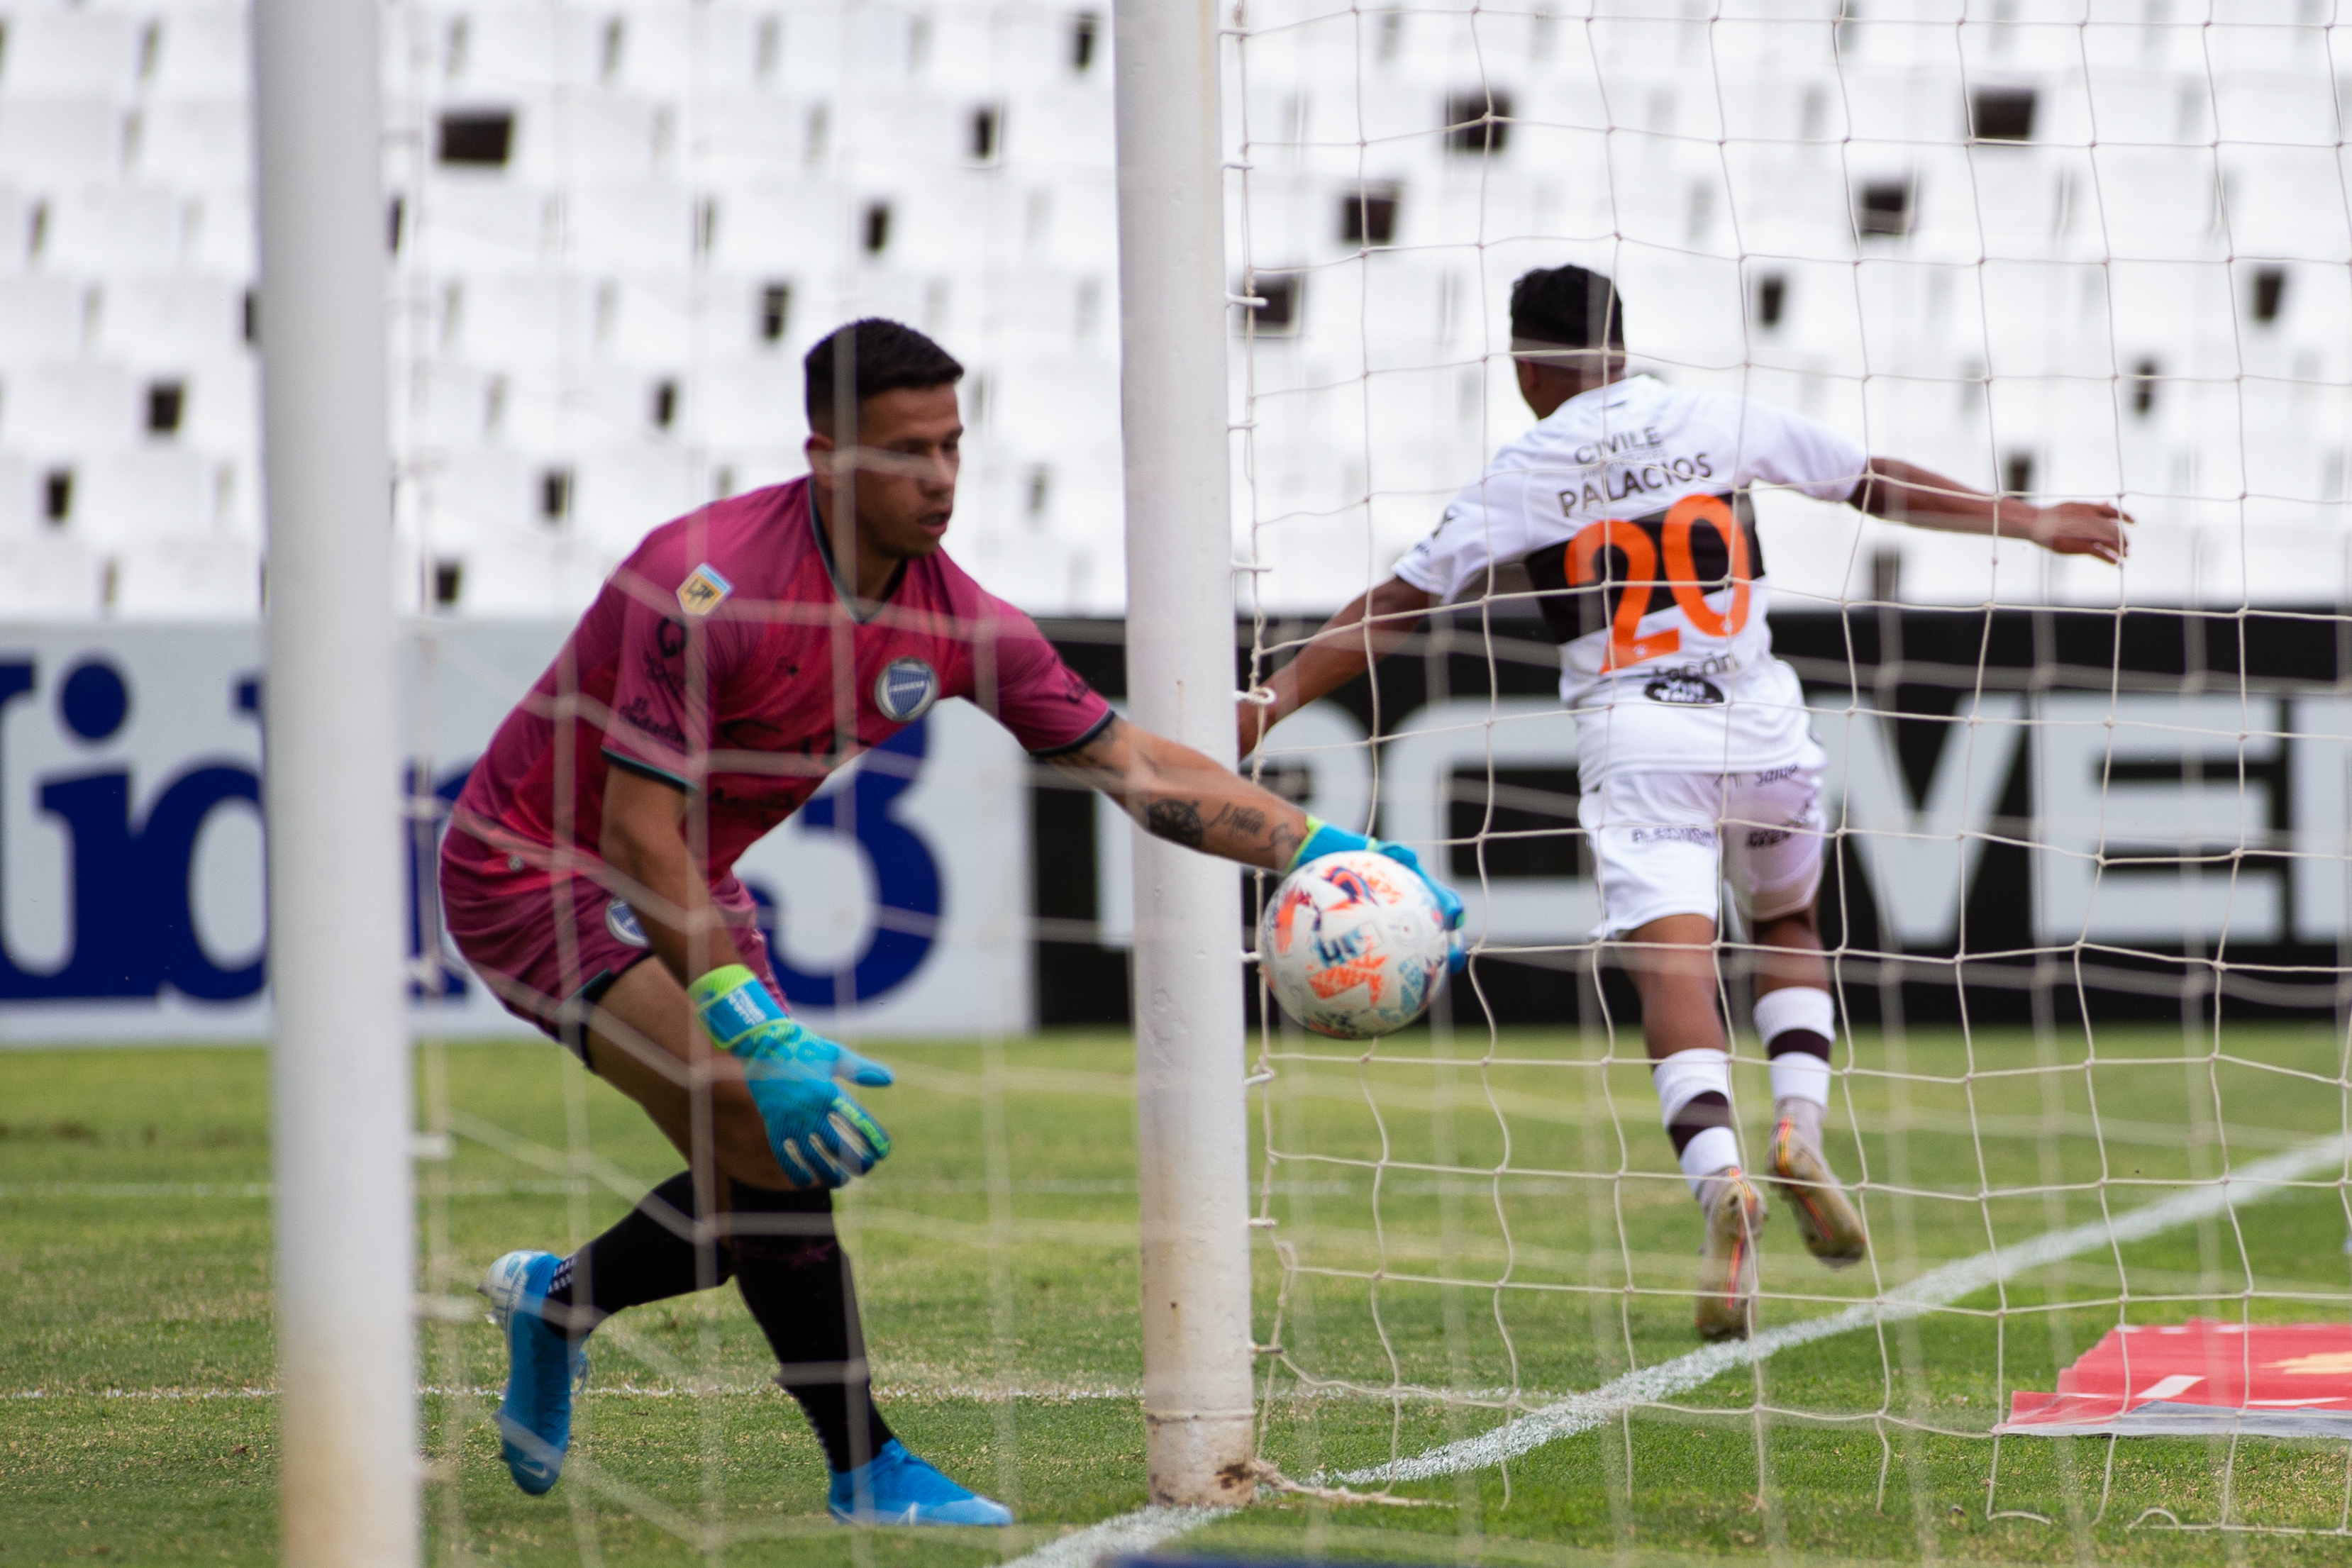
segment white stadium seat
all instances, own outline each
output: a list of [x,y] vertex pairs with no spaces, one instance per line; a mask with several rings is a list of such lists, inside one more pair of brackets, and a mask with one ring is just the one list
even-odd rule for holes
[[30,90],[55,97],[81,96],[100,100],[126,96],[136,84],[142,51],[142,19],[130,11],[107,8],[58,7],[44,9],[19,6],[9,14],[4,83],[8,91]]
[[151,543],[174,536],[209,532],[214,525],[217,488],[213,466],[198,453],[176,449],[147,449],[117,454],[105,462],[87,465],[78,476],[70,532],[94,548],[132,558],[143,553]]
[[119,173],[124,151],[125,113],[108,99],[43,99],[0,96],[0,176],[38,187],[110,178]]
[[142,178],[189,186],[238,189],[247,186],[253,177],[250,105],[241,97],[202,99],[163,100],[141,110],[133,162]]
[[234,535],[159,535],[142,540],[136,549],[122,550],[116,558],[113,612],[126,617],[184,620],[250,618],[259,612],[261,599],[261,553],[257,540]]
[[89,620],[102,612],[103,561],[79,541],[66,537],[20,536],[12,531],[0,535],[0,616],[11,621]]
[[[0,367],[62,361],[77,351],[83,330],[82,308],[85,286],[67,277],[42,276],[0,280]],[[5,410],[0,410],[0,421],[5,421]]]
[[77,451],[112,453],[134,449],[140,441],[139,387],[125,367],[100,362],[66,361],[29,367],[8,375],[6,406],[0,413],[10,450],[49,456]]

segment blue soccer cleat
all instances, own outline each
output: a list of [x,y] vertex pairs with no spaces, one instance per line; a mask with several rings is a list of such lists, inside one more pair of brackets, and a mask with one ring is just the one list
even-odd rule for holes
[[543,1316],[546,1295],[560,1260],[547,1252],[519,1250],[508,1253],[492,1265],[478,1289],[488,1298],[508,1337],[511,1364],[504,1400],[497,1416],[502,1452],[515,1483],[528,1495],[547,1493],[558,1481],[569,1444],[572,1406],[575,1389],[585,1382],[588,1366],[585,1350]]
[[831,1514],[844,1522],[876,1525],[970,1526],[1003,1527],[1013,1522],[1011,1511],[1000,1503],[971,1492],[912,1453],[894,1437],[866,1466],[832,1475],[829,1501]]

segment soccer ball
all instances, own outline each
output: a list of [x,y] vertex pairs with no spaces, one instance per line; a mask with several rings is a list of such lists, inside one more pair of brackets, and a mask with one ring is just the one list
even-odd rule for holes
[[1358,851],[1328,854],[1293,871],[1277,887],[1261,916],[1258,952],[1261,967],[1281,1006],[1308,1030],[1326,1036],[1358,1040],[1403,1029],[1423,1015],[1448,968],[1451,940],[1441,908],[1420,875],[1378,852]]

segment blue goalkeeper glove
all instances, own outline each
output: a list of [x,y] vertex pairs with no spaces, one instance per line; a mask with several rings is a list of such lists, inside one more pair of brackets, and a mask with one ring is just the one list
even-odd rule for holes
[[736,965],[717,968],[695,982],[688,989],[699,1019],[715,1042],[744,1061],[746,1082],[769,1134],[772,1153],[785,1172],[804,1185],[837,1186],[871,1170],[892,1149],[888,1135],[868,1112],[833,1081],[842,1077],[866,1086],[885,1086],[895,1081],[890,1069],[812,1031],[787,1013],[765,985],[746,967]]
[[1419,877],[1439,905],[1446,930],[1452,934],[1448,966],[1453,972],[1461,972],[1467,961],[1460,933],[1465,909],[1458,894],[1433,877],[1422,866],[1415,852],[1404,844],[1373,839],[1332,825],[1311,815],[1307,816],[1308,835],[1285,870],[1285,874],[1328,854],[1362,851],[1377,852],[1410,869]]

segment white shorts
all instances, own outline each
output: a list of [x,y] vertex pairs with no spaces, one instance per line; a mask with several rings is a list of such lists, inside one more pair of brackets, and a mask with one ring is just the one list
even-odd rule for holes
[[1811,904],[1820,882],[1825,831],[1820,784],[1826,758],[1817,744],[1808,743],[1806,757],[1794,764],[1751,774],[1632,772],[1611,774],[1580,798],[1580,817],[1595,857],[1604,916],[1594,936],[1615,937],[1666,915],[1697,914],[1720,922],[1719,888],[1727,882],[1743,917],[1751,923],[1800,912]]

